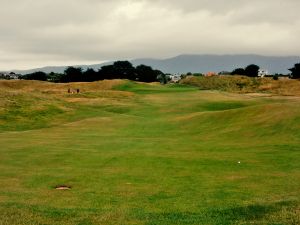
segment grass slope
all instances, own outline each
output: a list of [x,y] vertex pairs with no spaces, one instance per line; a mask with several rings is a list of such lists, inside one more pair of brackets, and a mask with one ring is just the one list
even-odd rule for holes
[[[0,83],[1,108],[0,115],[0,224],[145,224],[149,225],[200,224],[300,224],[300,154],[299,150],[300,138],[300,106],[298,98],[232,94],[214,91],[200,91],[194,88],[179,85],[163,86],[156,84],[149,85],[124,81],[98,82],[87,84],[52,84],[37,82],[18,81],[14,83],[8,82]],[[66,94],[67,88],[76,86],[82,90],[80,94]],[[67,185],[73,188],[67,191],[60,191],[53,189],[58,185]]]
[[293,96],[300,96],[300,80],[284,79],[274,80],[271,78],[256,78],[243,76],[233,75],[235,76],[227,75],[222,76],[215,76],[209,77],[201,76],[197,77],[193,76],[189,76],[179,82],[183,84],[190,85],[198,87],[202,90],[217,90],[230,92],[243,93],[249,93],[256,92],[274,94],[278,95]]

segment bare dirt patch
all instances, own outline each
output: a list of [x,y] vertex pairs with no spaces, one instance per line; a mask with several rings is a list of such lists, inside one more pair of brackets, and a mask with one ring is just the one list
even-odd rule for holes
[[68,185],[59,185],[55,186],[55,189],[58,190],[68,190],[72,189],[72,187]]

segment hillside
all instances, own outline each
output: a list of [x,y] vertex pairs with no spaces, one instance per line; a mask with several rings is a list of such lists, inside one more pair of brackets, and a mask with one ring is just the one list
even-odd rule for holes
[[249,55],[181,55],[176,57],[162,60],[148,59],[139,59],[132,62],[135,64],[146,64],[162,70],[162,71],[172,73],[176,73],[199,72],[206,73],[210,71],[218,72],[225,71],[231,71],[236,68],[242,67],[243,68],[250,64],[255,64],[260,66],[261,68],[266,69],[271,73],[281,73],[285,74],[289,73],[288,69],[292,67],[296,63],[300,62],[300,57],[275,57],[271,56]]
[[[300,166],[299,162],[300,128],[300,97],[293,97],[258,94],[245,94],[215,90],[205,90],[181,84],[163,86],[157,83],[147,84],[120,80],[85,83],[54,84],[45,82],[29,81],[0,81],[0,170],[0,224],[6,225],[17,224],[51,224],[57,225],[90,224],[113,225],[117,224],[132,225],[146,225],[253,224],[300,224]],[[80,93],[67,93],[69,89],[80,89]]]
[[[166,59],[136,59],[130,61],[136,66],[142,64],[148,65],[160,70],[166,73],[176,73],[199,72],[205,73],[211,71],[219,72],[222,71],[231,71],[236,68],[240,67],[244,67],[250,64],[258,64],[261,68],[266,69],[271,73],[278,73],[287,74],[289,73],[288,69],[292,67],[296,63],[300,63],[300,57],[297,56],[283,57],[252,55],[181,55],[179,56]],[[47,73],[54,72],[62,73],[65,69],[67,65],[66,66],[56,67],[49,67],[39,68],[28,70],[15,70],[15,72],[23,74],[27,73],[31,73],[37,71],[43,71]],[[108,61],[107,63],[90,65],[77,65],[84,69],[91,68],[96,70],[105,65],[113,63]]]

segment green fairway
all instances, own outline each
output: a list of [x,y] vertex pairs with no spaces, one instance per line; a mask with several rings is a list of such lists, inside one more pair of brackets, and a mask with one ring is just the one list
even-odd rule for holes
[[[13,83],[6,81],[0,90],[0,225],[27,224],[74,224],[83,225],[94,224],[113,225],[141,224],[148,225],[249,224],[270,224],[277,225],[300,224],[300,98],[262,95],[238,94],[215,91],[205,91],[182,85],[172,85],[146,84],[121,81],[111,85],[99,82],[91,84],[70,84],[81,89],[80,94],[69,94],[65,91],[70,86],[43,82],[18,81]],[[55,190],[56,186],[67,185],[71,190]]]

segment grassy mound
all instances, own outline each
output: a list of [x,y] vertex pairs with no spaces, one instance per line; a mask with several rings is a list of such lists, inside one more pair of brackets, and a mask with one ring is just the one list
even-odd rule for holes
[[[128,92],[121,92],[113,89],[117,86],[122,85],[125,81],[118,80],[108,81],[104,81],[89,83],[78,83],[58,84],[36,81],[25,81],[0,81],[0,126],[0,131],[11,130],[23,130],[47,127],[67,122],[71,122],[80,119],[92,117],[104,112],[103,108],[111,108],[112,104],[115,107],[126,105],[126,99],[133,95]],[[81,93],[68,93],[68,89],[74,90],[79,89]],[[120,98],[125,101],[120,102]]]
[[255,92],[268,93],[280,95],[295,96],[300,96],[300,80],[291,80],[287,79],[279,80],[274,80],[270,78],[253,78],[242,76],[223,76],[201,77],[195,77],[191,76],[182,80],[180,84],[190,85],[198,87],[202,90],[217,90],[230,92],[247,93]]

